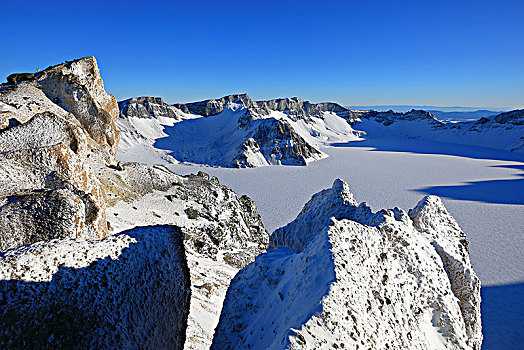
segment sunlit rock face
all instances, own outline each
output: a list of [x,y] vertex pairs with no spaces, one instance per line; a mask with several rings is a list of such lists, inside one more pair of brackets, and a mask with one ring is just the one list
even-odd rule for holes
[[106,93],[95,57],[86,57],[50,67],[44,70],[34,73],[13,74],[8,77],[6,87],[16,90],[20,84],[32,85],[43,92],[46,97],[64,110],[73,114],[92,139],[101,145],[108,147],[111,154],[115,156],[118,145],[119,136],[114,123],[119,112],[115,97]]
[[26,122],[0,131],[0,249],[12,248],[46,239],[70,237],[101,238],[107,236],[106,198],[98,180],[86,163],[88,148],[86,136],[82,129],[73,123],[50,112],[45,112],[36,115]]
[[333,187],[315,195],[293,222],[275,232],[271,238],[271,246],[276,248],[261,255],[237,275],[230,285],[212,348],[219,349],[249,348],[254,349],[301,349],[362,348],[385,349],[389,348],[432,349],[480,349],[482,341],[480,314],[480,283],[471,266],[465,235],[437,196],[425,197],[409,214],[397,208],[374,213],[363,203],[358,206],[344,181],[336,180]]

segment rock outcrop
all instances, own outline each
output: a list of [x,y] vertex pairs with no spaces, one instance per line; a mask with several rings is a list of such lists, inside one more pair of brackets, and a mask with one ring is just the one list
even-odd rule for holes
[[[54,66],[49,67],[44,70],[34,73],[19,73],[10,75],[7,79],[7,84],[2,85],[1,96],[5,91],[13,90],[16,95],[17,90],[24,95],[23,90],[27,87],[20,87],[20,85],[30,85],[40,90],[51,101],[64,110],[73,114],[83,128],[95,142],[108,148],[110,154],[115,155],[118,145],[119,135],[114,123],[118,115],[118,106],[115,98],[105,92],[95,57],[85,57]],[[31,96],[25,96],[27,102],[19,104],[30,106],[34,102]],[[12,105],[7,97],[0,97],[0,101]]]
[[254,262],[239,272],[230,285],[212,348],[217,349],[275,349],[386,348],[433,349],[480,349],[482,341],[480,317],[480,283],[471,266],[465,235],[437,197],[425,197],[409,214],[397,208],[373,213],[365,203],[357,205],[346,184],[337,179],[331,189],[325,190],[314,196],[294,221],[271,236],[271,245],[277,248],[259,256]]
[[271,118],[260,120],[259,123],[254,124],[253,131],[248,135],[249,137],[238,151],[238,155],[233,159],[232,164],[235,167],[256,167],[260,158],[259,153],[264,158],[267,164],[286,165],[307,165],[310,161],[323,158],[325,155],[306,141],[298,134],[288,122]]
[[139,118],[159,118],[161,117],[179,119],[176,108],[167,104],[160,97],[153,97],[146,96],[142,97],[137,97],[118,102],[118,106],[120,111],[120,118],[127,118],[132,117]]
[[189,274],[180,229],[168,226],[137,228],[101,240],[57,239],[9,250],[3,253],[0,260],[0,291],[2,306],[0,312],[0,346],[4,349],[31,348],[96,348],[100,349],[141,347],[146,348],[180,349],[184,346],[190,298],[190,285]]
[[[228,285],[237,271],[249,263],[268,246],[268,237],[254,202],[246,196],[239,197],[231,190],[205,174],[178,176],[162,166],[152,166],[136,163],[119,163],[113,156],[119,139],[115,131],[113,98],[105,93],[94,59],[87,58],[48,68],[38,73],[12,75],[0,89],[0,212],[0,292],[4,315],[0,340],[4,347],[17,348],[21,346],[44,347],[128,348],[139,344],[147,348],[200,348],[210,345]],[[143,112],[140,103],[147,105],[150,112],[169,113],[174,107],[153,106],[157,100],[143,99],[128,108],[128,113]]]
[[107,228],[105,212],[106,204],[105,195],[99,185],[99,181],[86,163],[88,151],[86,136],[82,129],[70,122],[50,112],[38,114],[25,123],[0,131],[0,250],[12,248],[46,239],[70,237],[101,238],[107,236]]
[[3,127],[0,132],[0,249],[12,248],[46,239],[70,237],[103,238],[107,235],[106,196],[91,168],[92,163],[108,164],[114,162],[113,154],[117,149],[118,133],[114,124],[118,111],[115,99],[104,91],[96,61],[92,56],[48,68],[38,73],[15,74],[8,77],[8,82],[0,87],[0,118]]
[[226,292],[230,282],[239,269],[248,264],[267,247],[269,236],[264,228],[255,203],[247,196],[238,197],[233,191],[219,183],[217,179],[202,173],[182,177],[172,173],[165,168],[157,166],[153,168],[135,163],[122,164],[117,178],[110,176],[111,169],[107,170],[104,177],[111,181],[104,184],[114,203],[108,210],[108,219],[113,233],[138,225],[173,224],[180,227],[184,237],[184,245],[190,272],[191,288],[191,300],[187,331],[185,349],[202,349],[210,346]]

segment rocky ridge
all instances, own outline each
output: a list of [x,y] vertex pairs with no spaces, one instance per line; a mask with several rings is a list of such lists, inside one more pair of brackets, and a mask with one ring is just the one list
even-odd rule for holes
[[409,214],[398,208],[373,213],[365,203],[358,206],[344,181],[336,180],[332,188],[315,195],[293,222],[275,232],[271,237],[271,245],[276,248],[261,255],[237,275],[230,285],[212,348],[217,349],[236,349],[240,348],[263,349],[398,348],[421,349],[480,349],[482,341],[480,321],[480,282],[473,271],[469,257],[467,239],[457,223],[446,210],[438,197],[425,197]]
[[430,112],[413,110],[405,113],[397,113],[392,111],[384,112],[370,111],[361,116],[360,120],[353,123],[353,128],[364,130],[369,137],[374,138],[386,137],[417,138],[448,143],[472,145],[520,153],[524,152],[524,114],[524,110],[516,110],[505,112],[489,117],[483,117],[475,121],[457,122],[443,122],[434,117]]
[[[105,93],[96,62],[92,56],[51,67],[42,72],[12,75],[0,89],[0,115],[2,119],[0,135],[0,268],[2,295],[9,296],[9,307],[4,309],[3,329],[9,330],[1,340],[4,347],[15,348],[22,344],[40,346],[64,347],[74,343],[78,347],[127,347],[138,342],[152,348],[198,348],[210,342],[228,284],[238,269],[249,263],[267,246],[268,238],[254,202],[245,196],[238,198],[234,192],[205,175],[179,176],[162,167],[153,167],[137,163],[120,163],[113,157],[119,143],[115,125],[116,101]],[[82,342],[74,342],[82,334],[87,335]],[[99,290],[105,295],[93,302]],[[20,332],[25,327],[33,331]],[[166,323],[155,324],[162,318]]]
[[[124,142],[121,154],[126,159],[126,153],[158,154],[155,158],[168,162],[184,161],[226,167],[252,167],[268,165],[306,165],[310,162],[327,156],[317,148],[321,141],[315,136],[323,136],[323,132],[318,130],[320,123],[320,128],[332,130],[326,126],[326,112],[332,120],[334,118],[346,125],[344,130],[335,131],[339,138],[346,139],[354,136],[347,122],[355,119],[361,114],[334,103],[323,103],[315,104],[295,98],[264,101],[254,101],[246,94],[224,96],[220,99],[173,105],[179,112],[173,112],[180,120],[175,120],[170,113],[162,114],[159,110],[167,108],[159,98],[143,97],[120,102],[121,114],[117,124],[123,136]],[[210,149],[217,149],[217,144],[227,144],[227,148],[208,155]],[[214,126],[219,124],[221,128],[208,133]],[[194,130],[200,130],[200,135],[193,135]],[[149,119],[146,126],[143,119]],[[147,110],[154,108],[154,113]]]

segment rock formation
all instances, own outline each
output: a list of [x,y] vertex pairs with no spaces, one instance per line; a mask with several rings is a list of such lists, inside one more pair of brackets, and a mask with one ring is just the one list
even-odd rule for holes
[[[26,89],[33,90],[37,88],[51,101],[64,110],[73,114],[92,139],[101,145],[108,146],[110,154],[116,154],[119,137],[114,122],[118,116],[118,106],[114,97],[105,92],[103,82],[100,76],[98,66],[94,57],[85,57],[54,66],[49,67],[44,70],[34,73],[11,74],[7,79],[7,84],[2,85],[2,92],[13,89],[13,94],[19,94],[26,97],[26,102],[15,104],[15,108],[21,104],[32,108],[31,104],[39,102],[33,100],[32,96],[24,93]],[[1,97],[0,101],[12,106],[8,96],[7,101]]]
[[159,118],[161,117],[179,119],[176,108],[165,103],[162,98],[145,96],[146,97],[138,97],[125,100],[118,103],[121,118],[131,117],[142,118]]
[[[140,154],[145,158],[151,158],[161,162],[175,162],[182,161],[226,167],[254,167],[268,165],[306,165],[310,162],[328,156],[318,149],[322,137],[326,137],[321,130],[327,130],[337,137],[335,141],[342,141],[355,136],[348,123],[356,119],[362,113],[353,111],[334,103],[323,103],[315,104],[295,98],[264,101],[254,101],[246,94],[224,96],[219,99],[183,104],[175,104],[171,109],[158,98],[146,97],[132,99],[120,102],[121,114],[117,124],[123,139],[121,155],[124,159],[130,159],[132,154]],[[341,130],[331,130],[325,117],[337,119],[336,123],[342,125]]]
[[[250,262],[267,247],[268,237],[254,202],[245,196],[239,198],[234,192],[205,175],[179,176],[160,166],[118,162],[114,157],[119,142],[115,124],[116,104],[113,97],[105,92],[94,57],[89,57],[48,68],[42,72],[12,75],[0,89],[0,248],[0,293],[3,304],[1,347],[68,347],[125,348],[139,344],[148,348],[199,348],[210,344],[226,290],[235,273]],[[140,103],[148,104],[153,115],[157,110],[153,100],[142,99]],[[175,108],[164,106],[158,110],[164,115]]]
[[480,349],[482,340],[480,317],[480,283],[471,266],[465,235],[437,197],[425,197],[409,214],[397,208],[373,213],[365,203],[357,205],[344,182],[337,180],[331,189],[325,190],[314,196],[294,221],[271,235],[271,246],[277,248],[261,255],[237,275],[230,285],[212,348],[217,349],[255,349],[278,348],[301,349],[362,348],[385,349],[389,348],[430,349]]
[[181,349],[184,345],[190,298],[190,280],[182,240],[182,233],[176,228],[168,226],[137,228],[100,240],[89,240],[65,238],[41,242],[4,252],[0,260],[0,292],[2,303],[0,314],[0,345],[3,349],[30,348],[95,348],[99,349],[140,347],[147,348]]

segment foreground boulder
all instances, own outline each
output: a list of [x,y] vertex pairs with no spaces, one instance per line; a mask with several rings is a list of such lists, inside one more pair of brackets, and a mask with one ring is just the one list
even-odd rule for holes
[[438,197],[425,197],[409,214],[397,208],[373,213],[365,203],[357,205],[346,184],[337,179],[332,188],[316,194],[293,222],[275,232],[271,237],[271,246],[276,248],[261,255],[237,275],[230,285],[212,348],[217,349],[296,349],[361,348],[384,349],[480,349],[482,341],[480,313],[480,283],[471,266],[466,237],[456,222],[446,210]]
[[190,297],[190,284],[181,231],[177,228],[169,226],[136,228],[101,240],[61,239],[38,243],[4,252],[0,260],[0,292],[2,306],[0,310],[0,347],[5,348],[96,348],[100,349],[119,348],[181,349],[184,345]]

